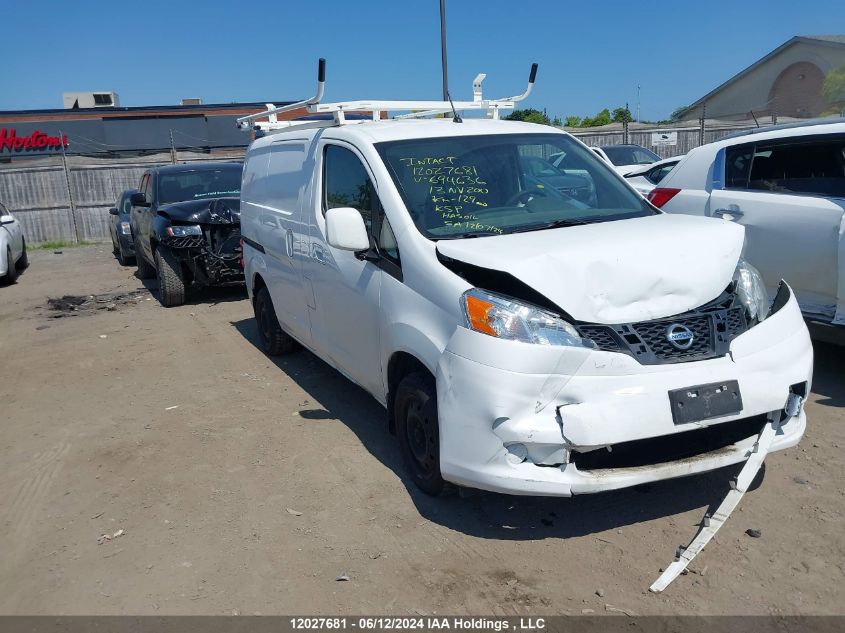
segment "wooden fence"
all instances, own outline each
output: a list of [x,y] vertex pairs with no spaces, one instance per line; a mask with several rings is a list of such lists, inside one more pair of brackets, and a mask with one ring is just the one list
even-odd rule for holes
[[[128,159],[98,159],[70,155],[64,160],[59,156],[22,162],[0,164],[0,199],[20,222],[28,243],[32,245],[49,241],[64,241],[68,242],[109,240],[108,211],[122,191],[137,187],[144,171],[153,166],[172,163],[170,153]],[[197,154],[179,153],[178,162],[194,162],[243,158],[244,149],[212,154]]]

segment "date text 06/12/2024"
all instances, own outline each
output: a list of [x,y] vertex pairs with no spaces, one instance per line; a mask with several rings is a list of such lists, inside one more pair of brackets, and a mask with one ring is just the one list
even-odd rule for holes
[[528,631],[536,631],[545,629],[545,620],[541,618],[524,618],[446,617],[427,616],[425,617],[362,617],[358,618],[336,617],[292,617],[289,622],[294,630],[324,630],[341,629],[384,630],[417,630],[421,631],[435,630],[488,631],[500,632],[505,630]]

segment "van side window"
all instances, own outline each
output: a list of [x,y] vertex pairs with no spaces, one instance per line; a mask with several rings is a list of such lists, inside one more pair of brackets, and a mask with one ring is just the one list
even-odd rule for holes
[[807,142],[803,142],[792,139],[787,142],[761,142],[756,145],[748,183],[748,189],[787,193],[803,193],[835,197],[845,197],[845,135]]
[[354,153],[347,149],[334,145],[329,145],[325,147],[324,162],[323,195],[323,213],[332,208],[343,207],[351,207],[357,209],[361,214],[369,231],[371,232],[373,218],[378,212],[379,205],[377,195],[370,179],[362,163]]
[[393,231],[387,218],[382,212],[380,216],[380,227],[378,236],[376,243],[380,255],[398,266],[400,265],[400,260],[398,246]]

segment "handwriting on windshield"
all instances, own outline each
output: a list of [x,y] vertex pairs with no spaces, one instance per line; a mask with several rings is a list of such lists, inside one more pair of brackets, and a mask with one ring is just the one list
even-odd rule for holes
[[440,216],[446,226],[455,227],[464,230],[503,233],[501,228],[481,221],[475,212],[488,207],[487,195],[489,194],[488,183],[479,174],[477,166],[470,164],[461,164],[456,156],[440,156],[438,157],[415,157],[399,158],[400,163],[409,171],[415,184],[428,187],[428,195],[433,205],[434,212]]

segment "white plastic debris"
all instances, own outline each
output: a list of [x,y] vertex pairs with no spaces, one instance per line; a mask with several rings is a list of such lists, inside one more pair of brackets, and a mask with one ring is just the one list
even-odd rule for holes
[[662,592],[674,579],[684,571],[697,554],[701,552],[736,508],[761,467],[773,440],[780,431],[780,422],[775,420],[768,421],[751,449],[751,453],[722,503],[709,519],[705,517],[702,528],[689,546],[681,550],[676,558],[648,590],[657,593]]

